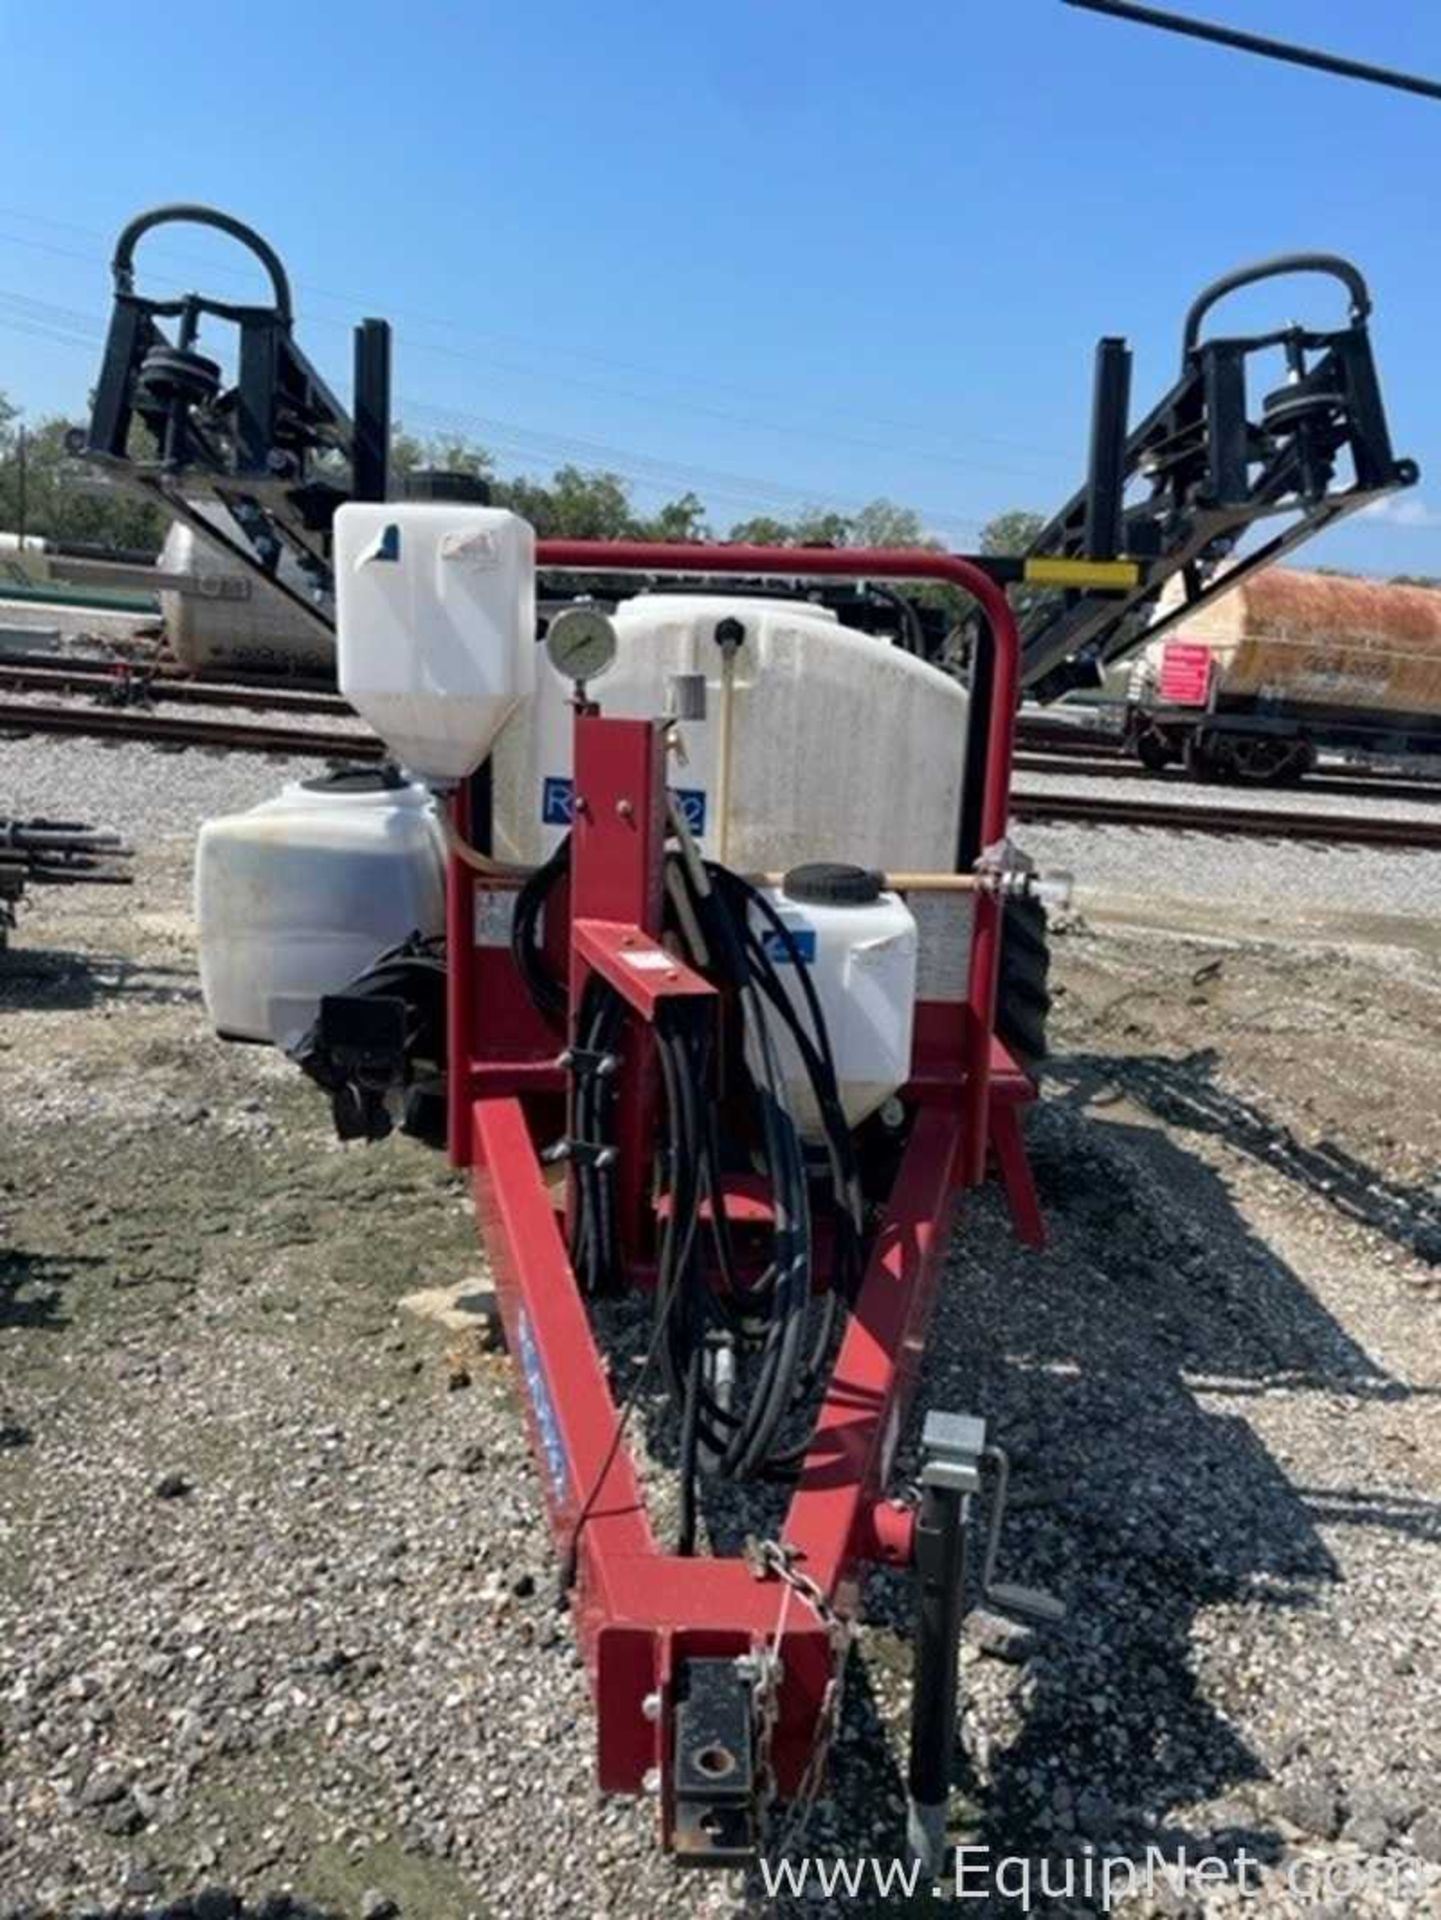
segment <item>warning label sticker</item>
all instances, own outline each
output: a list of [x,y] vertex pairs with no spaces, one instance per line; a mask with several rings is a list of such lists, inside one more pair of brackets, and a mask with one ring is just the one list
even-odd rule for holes
[[504,948],[510,944],[515,907],[516,894],[513,889],[477,887],[474,896],[474,942],[477,946]]

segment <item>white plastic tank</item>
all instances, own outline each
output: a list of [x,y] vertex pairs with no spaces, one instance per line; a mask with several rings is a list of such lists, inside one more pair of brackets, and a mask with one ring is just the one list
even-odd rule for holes
[[[822,863],[793,868],[782,887],[767,890],[765,895],[787,928],[808,970],[826,1023],[844,1112],[852,1129],[903,1086],[910,1076],[919,943],[916,921],[900,896],[882,889],[879,874],[849,865]],[[796,1123],[807,1140],[823,1138],[821,1118],[801,1056],[783,1020],[771,1010],[766,1017]],[[752,924],[775,965],[805,1031],[813,1033],[793,956],[765,916],[754,909]],[[759,1067],[756,1038],[748,1034],[747,1053],[753,1075]]]
[[[298,673],[330,673],[335,665],[334,637],[307,616],[285,595],[186,522],[177,520],[170,525],[157,563],[159,571],[192,575],[193,591],[162,590],[160,602],[166,637],[174,657],[191,667]],[[311,600],[328,616],[333,609],[327,596],[315,600],[314,587],[288,550],[279,560],[278,573],[288,588]],[[226,510],[214,502],[192,501],[194,511],[239,536]]]
[[440,935],[445,925],[444,850],[433,801],[427,791],[388,770],[366,768],[288,784],[276,797],[243,813],[209,820],[200,828],[194,886],[202,989],[211,1024],[223,1037],[293,1045],[313,1021],[321,995],[341,990],[384,951],[414,933]]
[[[967,694],[956,680],[886,640],[847,628],[829,611],[806,601],[660,592],[623,601],[616,610],[617,658],[588,691],[607,715],[652,718],[667,712],[672,676],[697,673],[706,680],[706,718],[678,727],[686,758],[672,760],[671,783],[706,854],[740,870],[782,870],[805,861],[838,860],[883,868],[949,869],[953,862],[966,734]],[[493,753],[495,850],[506,859],[534,863],[551,851],[570,822],[573,690],[539,650],[534,706],[504,729]]]
[[385,740],[393,755],[418,776],[441,782],[461,779],[481,764],[506,721],[534,690],[536,666],[533,529],[508,510],[453,503],[397,503],[343,505],[334,519],[338,673],[342,692]]

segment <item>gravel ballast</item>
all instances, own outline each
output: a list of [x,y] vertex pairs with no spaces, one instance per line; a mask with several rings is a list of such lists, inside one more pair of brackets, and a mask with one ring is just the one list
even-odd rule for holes
[[[189,844],[201,817],[256,801],[315,764],[26,740],[0,743],[0,812],[77,814],[121,829],[138,849],[133,890],[33,892],[0,974],[0,1886],[0,1914],[459,1920],[472,1915],[896,1911],[863,1898],[793,1901],[676,1868],[656,1853],[654,1808],[596,1796],[590,1695],[563,1612],[507,1356],[469,1354],[460,1389],[441,1342],[396,1309],[403,1293],[485,1274],[464,1184],[415,1142],[341,1148],[319,1097],[269,1052],[221,1046],[204,1029],[188,912]],[[992,1188],[964,1210],[917,1402],[984,1414],[1016,1461],[1001,1577],[1048,1587],[1068,1603],[1060,1628],[1021,1630],[978,1610],[965,1635],[956,1836],[1035,1858],[1187,1851],[1258,1861],[1256,1885],[1131,1898],[1124,1912],[1319,1913],[1287,1887],[1299,1860],[1332,1874],[1342,1914],[1441,1912],[1438,1896],[1351,1892],[1353,1882],[1441,1866],[1441,1137],[1436,882],[1412,855],[1278,849],[1126,833],[1026,828],[1039,862],[1074,867],[1084,887],[1055,944],[1056,1050],[1029,1133],[1052,1239],[1043,1255],[1018,1248]],[[882,1572],[870,1579],[829,1790],[800,1850],[834,1860],[901,1852],[910,1651],[910,1582]],[[1334,884],[1293,895],[1278,875],[1307,863]],[[640,1323],[619,1312],[605,1339],[623,1356]],[[898,1474],[914,1472],[917,1417],[902,1440]]]

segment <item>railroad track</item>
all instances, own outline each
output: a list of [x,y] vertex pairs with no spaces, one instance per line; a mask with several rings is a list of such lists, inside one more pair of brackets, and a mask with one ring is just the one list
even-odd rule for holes
[[[1209,805],[1121,795],[1026,791],[1023,787],[1012,794],[1012,813],[1018,821],[1050,822],[1420,850],[1441,850],[1441,808],[1434,820],[1227,804]],[[384,745],[373,733],[263,724],[255,721],[160,713],[142,705],[109,706],[73,700],[54,703],[0,700],[0,732],[64,734],[168,746],[340,760],[376,761],[384,756]],[[299,712],[349,713],[341,697],[305,692],[299,698],[330,703],[293,708]],[[284,689],[229,689],[259,696],[235,704],[273,703]],[[1378,798],[1381,791],[1360,781],[1348,788],[1334,781],[1330,793],[1355,792]],[[1017,760],[1018,771],[1035,770],[1036,756],[1022,753]],[[1404,797],[1425,799],[1425,786],[1399,789]],[[195,687],[195,697],[210,702],[218,687]],[[49,675],[46,687],[65,682],[64,670]],[[1112,776],[1119,769],[1108,765],[1095,770]]]
[[[222,676],[148,660],[26,653],[0,655],[0,690],[91,696],[103,702],[149,711],[153,702],[346,717],[354,713],[344,696],[321,680],[228,669]],[[1156,775],[1130,756],[1112,735],[1048,726],[1023,712],[1017,720],[1015,771],[1150,782],[1152,786],[1193,784],[1178,766]],[[1307,777],[1301,790],[1318,795],[1410,799],[1441,795],[1441,779],[1369,770],[1358,766],[1339,771],[1322,770]]]
[[375,734],[290,727],[158,713],[135,707],[110,707],[87,704],[52,704],[0,700],[0,732],[65,734],[148,743],[154,745],[370,761],[383,757],[384,747]]
[[[1441,778],[1427,778],[1353,768],[1335,772],[1325,769],[1307,775],[1296,787],[1285,790],[1320,799],[1348,797],[1425,802],[1441,799]],[[1013,763],[1016,773],[1032,772],[1076,779],[1100,779],[1147,783],[1151,790],[1161,795],[1168,788],[1197,786],[1179,767],[1155,774],[1136,761],[1050,754],[1023,749],[1016,754]],[[1222,786],[1212,790],[1260,800],[1268,790],[1263,786]]]
[[56,659],[30,655],[0,660],[0,690],[87,695],[109,702],[142,708],[152,701],[343,716],[354,711],[340,694],[313,687],[211,680],[138,663]]
[[1175,831],[1185,833],[1384,847],[1412,850],[1441,850],[1441,814],[1434,820],[1243,806],[1211,806],[1109,796],[1019,791],[1012,792],[1012,813],[1015,820]]

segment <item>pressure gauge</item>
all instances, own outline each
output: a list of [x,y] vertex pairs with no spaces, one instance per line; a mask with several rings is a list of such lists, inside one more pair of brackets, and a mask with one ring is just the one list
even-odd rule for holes
[[559,612],[551,621],[547,632],[546,645],[550,660],[560,674],[576,683],[587,683],[601,676],[613,663],[617,648],[616,634],[611,619],[597,607],[577,605]]

